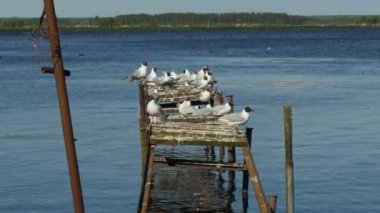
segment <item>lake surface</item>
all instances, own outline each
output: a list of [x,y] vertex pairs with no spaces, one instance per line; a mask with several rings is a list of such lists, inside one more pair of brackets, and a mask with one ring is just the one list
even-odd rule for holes
[[[380,212],[380,133],[380,29],[323,29],[192,30],[61,33],[61,39],[64,67],[72,72],[67,81],[78,158],[86,212],[136,212],[140,192],[141,172],[138,120],[139,110],[137,86],[120,79],[137,68],[142,60],[147,60],[150,66],[157,66],[160,71],[191,69],[196,70],[207,63],[218,82],[216,87],[224,93],[234,95],[235,110],[240,111],[243,106],[251,106],[256,109],[247,126],[254,128],[252,149],[265,192],[278,194],[277,212],[285,212],[285,191],[283,121],[283,105],[290,104],[293,108],[293,148],[295,187],[295,207],[297,212]],[[52,66],[48,42],[36,33],[8,33],[0,32],[0,212],[72,212],[73,208],[54,80],[54,76],[40,73],[41,66]],[[241,191],[241,174],[237,172],[235,186],[229,187],[227,173],[182,170],[178,171],[163,166],[155,180],[158,184],[154,193],[160,192],[154,201],[155,211],[168,212],[190,212],[199,209],[215,209],[220,212],[227,211],[242,212]],[[258,212],[251,186],[250,186],[248,212]],[[183,189],[183,197],[175,196],[168,189]],[[192,181],[179,183],[179,177],[187,177]],[[169,147],[173,152],[181,152],[180,148]],[[202,147],[197,153],[204,153]],[[160,189],[163,184],[168,187]]]

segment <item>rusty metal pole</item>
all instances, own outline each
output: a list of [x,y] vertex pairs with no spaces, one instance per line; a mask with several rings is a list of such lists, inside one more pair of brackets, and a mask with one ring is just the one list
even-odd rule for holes
[[289,213],[294,213],[294,174],[293,169],[292,148],[292,110],[291,106],[287,105],[283,107],[284,115],[284,123],[285,145],[285,155],[286,159],[285,160],[286,182],[286,212]]
[[47,18],[49,34],[48,35],[50,43],[52,55],[53,66],[56,84],[58,100],[60,108],[60,112],[63,131],[65,146],[71,185],[73,201],[74,203],[74,209],[76,213],[81,213],[85,211],[83,201],[80,178],[74,141],[73,129],[72,127],[69,103],[68,98],[65,80],[63,63],[60,44],[59,35],[57,24],[57,20],[55,12],[54,4],[53,0],[44,0],[45,13]]

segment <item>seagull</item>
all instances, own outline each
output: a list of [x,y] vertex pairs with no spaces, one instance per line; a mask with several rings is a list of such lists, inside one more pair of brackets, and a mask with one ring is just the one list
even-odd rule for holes
[[208,67],[207,66],[203,66],[201,70],[198,71],[197,75],[197,79],[201,79],[205,76],[205,72],[208,71]]
[[239,125],[243,125],[246,124],[249,119],[250,115],[249,112],[254,111],[249,107],[248,106],[244,108],[241,113],[235,113],[225,114],[217,120],[228,125],[236,125],[237,134],[238,133],[239,133],[238,129]]
[[148,64],[145,60],[144,62],[142,62],[141,66],[132,73],[132,75],[124,77],[123,80],[127,78],[130,82],[136,80],[140,80],[145,78],[147,72],[147,68]]
[[191,107],[191,102],[186,100],[182,102],[179,105],[178,110],[179,108],[179,113],[184,116],[188,116],[193,115],[196,109],[192,106]]
[[166,119],[168,115],[166,114],[165,113],[162,108],[157,102],[158,100],[158,96],[154,96],[153,99],[148,102],[147,107],[147,111],[149,115],[153,118],[153,123],[156,117],[157,118],[157,122],[164,121],[166,121]]
[[184,82],[186,83],[178,85],[176,87],[178,91],[184,91],[185,92],[190,90],[190,84],[189,86],[188,82]]
[[213,74],[208,71],[208,70],[205,72],[205,76],[207,77],[207,80],[209,84],[213,84],[215,82],[213,76],[211,75]]
[[157,77],[157,67],[153,67],[151,70],[150,74],[146,77],[148,78],[146,79],[148,83],[153,83]]
[[203,90],[205,91],[200,92],[199,100],[202,102],[208,102],[210,100],[211,94],[208,90]]
[[207,104],[206,107],[202,108],[199,107],[201,106],[196,106],[195,108],[196,110],[194,111],[194,115],[207,116],[212,114],[212,109],[210,104]]
[[155,84],[158,86],[169,86],[174,84],[175,82],[173,78],[171,77],[169,72],[165,72],[163,76],[160,76],[155,79]]
[[169,74],[172,79],[176,80],[176,81],[180,79],[180,78],[176,72],[175,71],[171,71]]
[[179,80],[179,82],[188,82],[192,80],[191,78],[191,74],[189,70],[188,69],[184,69],[183,72],[184,73],[178,74]]
[[156,100],[157,103],[159,99],[160,98],[159,93],[157,89],[154,89],[152,94],[151,95],[152,98]]
[[221,116],[225,114],[230,113],[232,108],[230,104],[228,102],[223,105],[219,105],[212,107],[212,114],[217,116]]
[[193,87],[196,88],[202,89],[207,87],[209,83],[208,79],[205,75],[202,79],[196,79],[193,83]]

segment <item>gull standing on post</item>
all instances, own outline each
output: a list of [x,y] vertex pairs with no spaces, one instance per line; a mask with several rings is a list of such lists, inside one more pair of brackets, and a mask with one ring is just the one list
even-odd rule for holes
[[122,78],[123,80],[127,78],[128,78],[129,82],[136,80],[141,80],[145,78],[146,76],[148,63],[145,61],[143,62],[142,62],[141,66],[133,72],[130,76],[125,76],[127,77]]

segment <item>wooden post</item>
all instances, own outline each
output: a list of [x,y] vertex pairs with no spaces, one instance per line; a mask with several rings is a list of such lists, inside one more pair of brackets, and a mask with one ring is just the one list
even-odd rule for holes
[[213,96],[213,101],[214,105],[222,105],[223,103],[223,99],[222,92],[218,91],[220,92],[216,91],[214,97]]
[[[228,161],[229,163],[233,163],[236,162],[236,152],[235,147],[228,147]],[[226,100],[231,106],[231,112],[233,112],[233,95],[228,95],[226,96]],[[229,171],[228,174],[229,180],[234,180],[235,178],[235,172],[233,171]]]
[[231,106],[231,112],[235,111],[234,110],[233,97],[233,95],[228,95],[226,96],[226,100]]
[[[243,177],[242,190],[243,200],[245,197],[248,198],[248,188],[249,178],[248,171],[243,171]],[[253,128],[246,128],[246,132],[247,140],[249,147],[251,147],[252,139],[252,132]]]
[[271,209],[271,213],[275,213],[276,211],[277,199],[277,195],[275,194],[270,194],[270,196],[269,194],[267,198],[268,202],[268,203]]
[[141,150],[142,170],[142,176],[144,176],[147,152],[148,143],[147,142],[148,138],[147,133],[147,126],[146,107],[146,100],[145,89],[143,84],[139,84],[139,89],[140,109],[140,136]]
[[286,159],[285,159],[286,181],[286,212],[289,213],[294,213],[294,175],[293,170],[292,149],[292,110],[291,106],[287,105],[283,107],[284,115],[284,123],[285,145],[285,155]]
[[154,163],[155,149],[155,145],[151,145],[146,154],[148,159],[146,166],[145,164],[145,169],[141,192],[140,193],[139,207],[138,212],[145,213],[149,212],[149,203],[152,186],[153,171]]
[[246,166],[250,177],[250,179],[253,185],[253,189],[256,197],[257,203],[259,205],[260,211],[262,213],[270,213],[270,207],[266,200],[266,198],[264,190],[262,186],[260,178],[254,162],[253,155],[252,157],[251,149],[247,146],[242,148],[245,162],[246,162]]
[[75,145],[74,138],[70,109],[64,73],[64,68],[61,49],[58,29],[57,22],[57,18],[55,13],[55,9],[53,0],[44,0],[44,9],[47,20],[49,33],[48,34],[48,38],[49,38],[52,56],[53,66],[57,91],[58,100],[60,108],[60,112],[64,138],[68,168],[70,179],[73,201],[74,205],[74,209],[76,213],[81,213],[85,211],[82,193],[80,178]]
[[[218,91],[216,91],[214,96],[213,99],[214,106],[218,105],[222,105],[223,103],[223,96],[222,92]],[[224,161],[225,151],[225,147],[221,146],[219,148],[219,161],[222,162]]]

